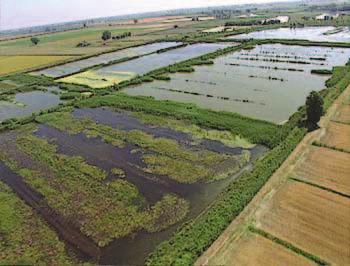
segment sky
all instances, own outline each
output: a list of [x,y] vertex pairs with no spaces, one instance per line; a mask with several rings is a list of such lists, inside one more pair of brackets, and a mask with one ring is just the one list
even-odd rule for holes
[[181,8],[200,7],[222,5],[228,5],[252,3],[259,3],[277,1],[275,0],[0,0],[0,28],[1,30],[48,24],[69,21],[91,18],[130,14],[153,11],[174,9]]

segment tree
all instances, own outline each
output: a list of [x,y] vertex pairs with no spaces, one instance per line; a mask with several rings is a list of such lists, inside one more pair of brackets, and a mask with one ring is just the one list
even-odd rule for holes
[[138,23],[138,19],[134,19],[134,24],[137,24]]
[[109,31],[104,31],[101,38],[102,38],[103,41],[106,41],[111,38],[111,32]]
[[32,37],[31,40],[31,42],[35,45],[36,45],[41,41],[36,37]]
[[306,106],[307,122],[309,126],[309,128],[316,128],[319,121],[323,113],[323,100],[319,93],[315,91],[312,91],[306,100]]

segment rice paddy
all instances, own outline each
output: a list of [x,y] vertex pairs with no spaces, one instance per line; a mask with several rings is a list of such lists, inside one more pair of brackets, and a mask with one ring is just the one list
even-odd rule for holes
[[348,27],[343,27],[342,30],[329,34],[336,27],[307,27],[291,29],[287,27],[283,28],[273,29],[252,32],[245,34],[234,35],[226,38],[231,39],[290,39],[297,40],[295,39],[304,40],[314,41],[329,42],[350,42],[350,31]]
[[58,95],[49,92],[37,91],[33,91],[31,92],[19,93],[15,95],[14,99],[10,102],[6,101],[0,101],[0,121],[2,121],[13,118],[19,118],[29,116],[33,113],[38,112],[41,110],[46,109],[57,106],[61,102]]
[[[175,49],[158,54],[153,54],[117,64],[113,64],[96,70],[90,70],[88,76],[95,76],[91,83],[88,78],[83,81],[86,74],[83,72],[73,76],[74,81],[79,80],[79,84],[90,86],[95,86],[94,81],[99,75],[98,84],[101,87],[107,87],[115,84],[115,81],[111,81],[104,77],[114,75],[119,76],[124,74],[122,73],[128,73],[130,78],[137,75],[143,75],[153,70],[173,64],[182,61],[196,57],[227,47],[229,45],[221,44],[194,44],[181,48]],[[68,79],[60,79],[59,82],[66,82]],[[124,79],[120,79],[121,82]]]
[[248,51],[244,50],[226,55],[215,59],[213,65],[195,67],[195,73],[177,73],[171,75],[171,81],[157,81],[125,89],[126,93],[133,95],[153,96],[157,99],[167,99],[198,104],[201,107],[213,109],[240,113],[240,114],[277,123],[283,123],[304,103],[307,95],[313,90],[322,90],[325,86],[325,82],[328,78],[327,76],[311,74],[311,69],[330,69],[337,65],[344,65],[350,57],[350,49],[294,46],[277,45],[262,45]]
[[0,56],[0,75],[5,75],[17,72],[25,71],[33,69],[39,67],[47,66],[53,63],[64,61],[71,58],[71,56],[53,56],[55,55],[49,56],[45,55],[43,56],[28,55],[24,56]]
[[179,45],[182,43],[172,42],[165,42],[161,43],[155,43],[133,47],[120,50],[115,52],[107,53],[93,57],[58,66],[50,68],[45,69],[34,73],[36,75],[45,75],[51,77],[57,78],[63,76],[69,75],[79,71],[83,69],[97,65],[104,64],[114,61],[125,59],[137,56],[141,56],[146,54],[155,52],[159,50],[174,47]]

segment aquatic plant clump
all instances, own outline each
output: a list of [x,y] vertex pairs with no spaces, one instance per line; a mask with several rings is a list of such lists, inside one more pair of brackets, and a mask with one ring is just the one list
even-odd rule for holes
[[[148,226],[154,230],[161,230],[181,220],[186,216],[188,208],[184,201],[176,196],[171,202],[180,202],[183,206],[178,212],[166,211],[160,213],[154,211],[160,204],[164,210],[175,208],[169,204],[155,203],[154,207],[148,206],[143,197],[139,192],[136,186],[126,180],[119,179],[106,182],[107,172],[95,166],[86,163],[83,158],[76,156],[69,156],[57,152],[57,146],[49,143],[45,140],[34,136],[30,132],[36,128],[29,128],[23,132],[19,132],[14,144],[9,143],[5,145],[11,145],[11,152],[2,149],[0,156],[1,161],[5,162],[12,170],[22,176],[28,184],[42,195],[49,206],[58,212],[69,221],[75,221],[83,234],[90,237],[101,247],[105,246],[114,239],[126,236]],[[170,216],[172,212],[175,216]]]
[[11,191],[8,186],[0,181],[0,215],[1,219],[0,226],[0,265],[27,264],[51,264],[74,265],[78,262],[69,257],[66,253],[64,244],[59,240],[57,236],[42,219]]
[[45,123],[58,129],[73,134],[77,134],[82,132],[88,137],[99,137],[106,142],[119,147],[123,147],[128,143],[141,148],[143,152],[142,158],[147,165],[144,169],[147,172],[161,175],[165,175],[181,183],[193,183],[201,180],[206,181],[210,181],[224,178],[238,171],[250,158],[246,154],[238,155],[234,155],[222,154],[206,150],[198,150],[198,151],[183,147],[175,140],[166,138],[157,138],[147,133],[137,130],[125,131],[101,124],[97,124],[89,119],[77,119],[73,118],[71,113],[67,112],[53,113],[43,115],[37,118],[38,122]]

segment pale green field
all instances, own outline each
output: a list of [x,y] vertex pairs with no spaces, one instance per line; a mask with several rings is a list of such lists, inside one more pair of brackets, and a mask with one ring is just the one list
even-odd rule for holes
[[86,85],[92,88],[106,88],[106,87],[114,85],[126,80],[130,80],[138,74],[131,72],[116,72],[112,74],[107,75],[105,74],[96,73],[95,71],[89,70],[91,71],[87,71],[66,77],[58,80],[58,82],[70,83],[75,84],[82,85]]

